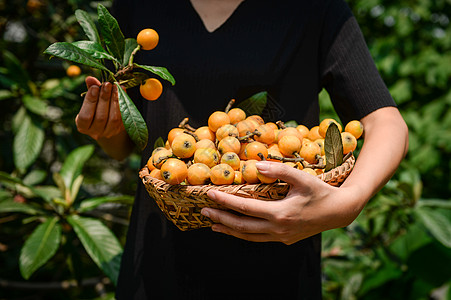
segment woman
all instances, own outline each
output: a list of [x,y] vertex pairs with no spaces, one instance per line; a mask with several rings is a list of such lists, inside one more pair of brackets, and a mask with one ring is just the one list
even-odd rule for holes
[[[116,0],[114,12],[126,36],[136,36],[141,29],[154,28],[160,35],[159,45],[152,51],[141,51],[136,60],[145,64],[166,66],[178,82],[173,86],[165,85],[165,91],[158,101],[147,102],[132,90],[128,91],[146,119],[150,132],[150,141],[165,135],[185,117],[189,117],[192,126],[206,125],[209,114],[216,110],[223,110],[230,98],[235,98],[239,102],[260,91],[267,91],[274,100],[269,102],[264,114],[265,121],[293,120],[310,127],[319,124],[318,93],[326,87],[343,124],[355,118],[363,123],[365,130],[364,143],[353,171],[340,188],[332,187],[313,177],[282,164],[263,162],[258,164],[259,171],[265,175],[282,179],[293,186],[285,199],[268,202],[242,198],[211,190],[208,194],[213,200],[240,214],[205,208],[201,212],[215,222],[212,228],[181,232],[167,221],[139,183],[123,257],[117,291],[117,299],[321,299],[320,251],[322,231],[347,226],[356,218],[370,198],[389,180],[407,151],[407,128],[372,60],[358,25],[349,8],[342,0],[299,1],[295,0],[281,2],[256,0],[193,0],[135,1]],[[109,83],[102,84],[90,76],[86,81],[88,92],[76,121],[79,131],[92,136],[108,154],[117,159],[124,159],[133,148],[120,119],[116,89]],[[149,145],[143,152],[143,166],[153,148]]]

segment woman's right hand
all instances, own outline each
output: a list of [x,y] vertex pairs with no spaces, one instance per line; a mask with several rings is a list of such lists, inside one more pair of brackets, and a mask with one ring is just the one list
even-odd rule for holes
[[88,89],[81,108],[75,120],[78,131],[91,137],[97,141],[104,139],[109,139],[126,131],[123,124],[119,107],[117,86],[109,82],[102,83],[94,77],[88,76],[85,81]]

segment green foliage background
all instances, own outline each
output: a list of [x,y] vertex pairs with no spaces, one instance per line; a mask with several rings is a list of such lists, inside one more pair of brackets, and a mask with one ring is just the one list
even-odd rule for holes
[[[323,234],[324,299],[451,299],[451,180],[450,176],[451,160],[451,28],[450,24],[451,1],[447,0],[348,0],[359,23],[380,72],[409,127],[409,153],[394,177],[371,201],[356,221],[347,228],[328,231]],[[94,142],[75,130],[74,119],[81,105],[81,94],[84,90],[84,76],[68,78],[65,71],[69,64],[57,59],[50,60],[41,53],[53,42],[82,40],[84,36],[74,16],[75,9],[82,9],[95,14],[97,3],[87,0],[73,0],[62,3],[40,0],[20,0],[10,1],[0,0],[0,48],[2,52],[0,60],[0,206],[10,202],[31,204],[36,209],[46,204],[16,180],[34,186],[56,186],[55,177],[71,151]],[[112,297],[113,285],[93,262],[71,230],[62,229],[61,244],[54,257],[34,272],[28,280],[24,280],[18,266],[22,246],[38,225],[46,224],[43,219],[12,209],[0,211],[0,299],[88,299]],[[123,162],[112,161],[97,146],[94,153],[82,168],[83,179],[77,199],[82,202],[90,199],[134,194],[140,159],[136,153]],[[100,221],[112,231],[123,246],[130,206],[122,203],[104,203],[84,215]],[[320,94],[322,117],[336,116],[326,91]],[[43,289],[50,283],[66,284],[69,288]],[[91,70],[83,68],[83,74],[92,74]],[[25,122],[28,130],[20,130]],[[21,144],[20,139],[33,142]]]

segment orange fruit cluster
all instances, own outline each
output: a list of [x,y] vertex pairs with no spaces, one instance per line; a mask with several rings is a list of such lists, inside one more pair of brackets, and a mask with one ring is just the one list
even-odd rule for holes
[[208,125],[195,129],[183,122],[177,128],[173,128],[168,134],[165,147],[159,147],[154,150],[147,163],[151,176],[171,184],[203,185],[207,184],[222,185],[239,184],[274,183],[278,178],[270,178],[258,172],[255,164],[261,160],[267,160],[281,162],[302,170],[313,175],[321,174],[324,170],[325,165],[324,140],[327,129],[332,122],[336,123],[341,133],[343,145],[343,155],[355,150],[357,143],[357,139],[363,134],[363,125],[357,120],[348,123],[342,133],[342,126],[334,119],[323,119],[319,125],[309,129],[304,124],[296,127],[285,127],[282,122],[266,122],[258,115],[247,116],[241,108],[233,108],[227,112],[217,111],[211,114],[208,120]]

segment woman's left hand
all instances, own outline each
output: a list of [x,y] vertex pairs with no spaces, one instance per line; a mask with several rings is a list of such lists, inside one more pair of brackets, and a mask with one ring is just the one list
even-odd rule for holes
[[209,208],[202,209],[202,214],[210,218],[214,223],[212,230],[250,241],[279,241],[287,244],[291,244],[326,230],[347,226],[357,217],[363,207],[358,198],[359,193],[354,188],[337,188],[325,183],[319,179],[302,171],[280,163],[266,161],[257,163],[258,170],[264,175],[281,179],[291,185],[291,189],[285,198],[280,200],[268,201],[240,197],[214,190],[208,191],[208,196],[216,202],[231,210],[240,213],[235,215],[233,212]]

